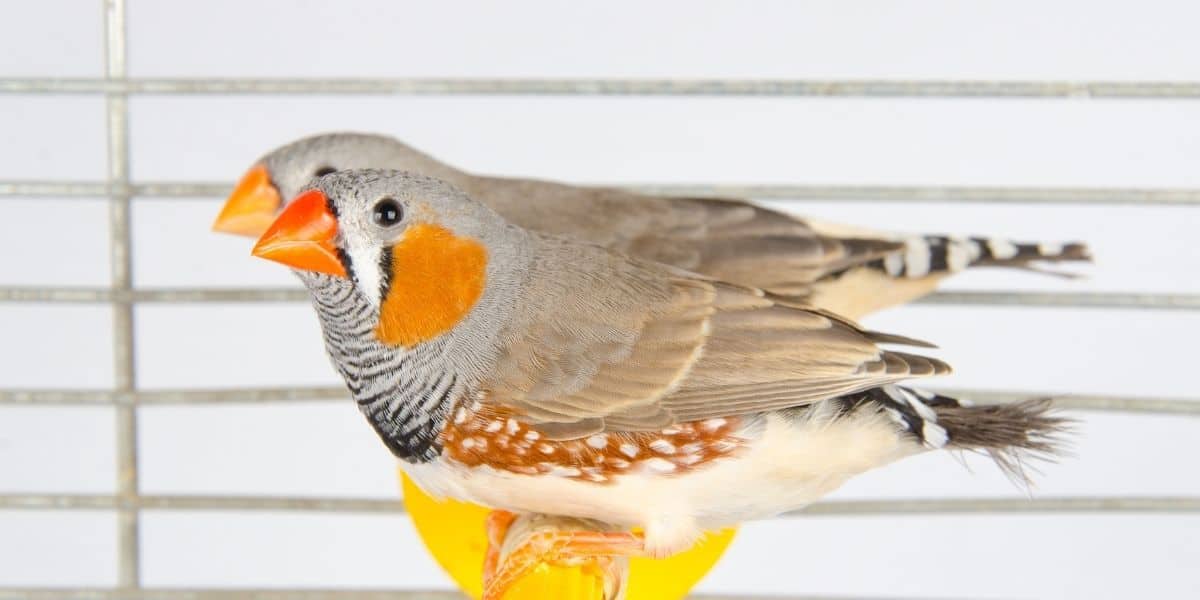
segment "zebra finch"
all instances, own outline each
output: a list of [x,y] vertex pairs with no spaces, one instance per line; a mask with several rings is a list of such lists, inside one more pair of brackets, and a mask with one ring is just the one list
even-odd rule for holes
[[[951,369],[940,360],[881,347],[891,345],[928,346],[919,340],[863,329],[851,321],[769,290],[730,283],[579,240],[525,229],[451,185],[436,179],[389,170],[350,170],[323,175],[289,204],[258,241],[253,254],[293,267],[312,295],[330,356],[369,423],[415,482],[428,492],[516,513],[548,513],[643,529],[639,532],[549,532],[537,539],[564,554],[668,556],[691,546],[704,531],[797,509],[822,497],[856,474],[926,450],[950,448],[987,451],[1009,470],[1019,469],[1020,454],[1052,455],[1063,422],[1039,403],[980,408],[897,385],[906,379],[946,374]],[[529,564],[510,560],[491,579],[505,583]]]

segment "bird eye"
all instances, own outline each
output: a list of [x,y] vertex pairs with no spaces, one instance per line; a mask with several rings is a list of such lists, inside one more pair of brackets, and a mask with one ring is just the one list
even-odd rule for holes
[[385,197],[376,203],[373,210],[373,222],[382,227],[390,227],[400,222],[403,216],[402,208],[398,202],[391,198]]
[[335,168],[331,166],[319,166],[314,170],[313,175],[315,177],[321,177],[328,174],[336,172]]

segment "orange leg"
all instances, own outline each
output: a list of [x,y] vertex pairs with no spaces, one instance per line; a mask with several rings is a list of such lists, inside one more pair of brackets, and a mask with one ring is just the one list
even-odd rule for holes
[[500,552],[507,533],[511,525],[516,518],[515,514],[507,511],[499,510],[494,510],[488,514],[485,523],[488,544],[483,566],[483,580],[486,587],[488,581],[494,577],[499,563]]
[[483,600],[502,600],[511,587],[522,577],[532,571],[541,563],[569,566],[593,562],[598,568],[605,569],[613,556],[640,556],[644,554],[644,540],[641,534],[620,532],[562,531],[544,531],[533,534],[507,556],[499,567],[494,569],[489,576],[485,573]]

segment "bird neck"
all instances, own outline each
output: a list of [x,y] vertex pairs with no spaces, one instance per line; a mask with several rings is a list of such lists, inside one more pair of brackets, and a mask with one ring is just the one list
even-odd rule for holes
[[456,375],[448,370],[440,359],[444,351],[443,342],[435,340],[409,348],[381,344],[374,332],[376,325],[376,308],[360,293],[352,282],[343,278],[305,272],[300,275],[312,294],[314,307],[319,317],[327,352],[363,414],[392,453],[404,461],[417,463],[434,460],[441,452],[439,436],[453,402],[461,392],[461,383]]

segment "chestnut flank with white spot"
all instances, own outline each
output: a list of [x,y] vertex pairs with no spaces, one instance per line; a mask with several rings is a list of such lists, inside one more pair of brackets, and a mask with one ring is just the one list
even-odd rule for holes
[[699,422],[680,423],[658,431],[601,433],[574,440],[547,440],[531,425],[521,422],[517,416],[498,408],[472,402],[456,410],[455,419],[444,428],[440,436],[447,457],[465,466],[485,465],[501,471],[525,474],[541,474],[598,483],[609,483],[617,475],[644,470],[660,474],[679,474],[701,467],[710,462],[734,454],[745,442],[734,433],[741,424],[737,418],[717,418]]

